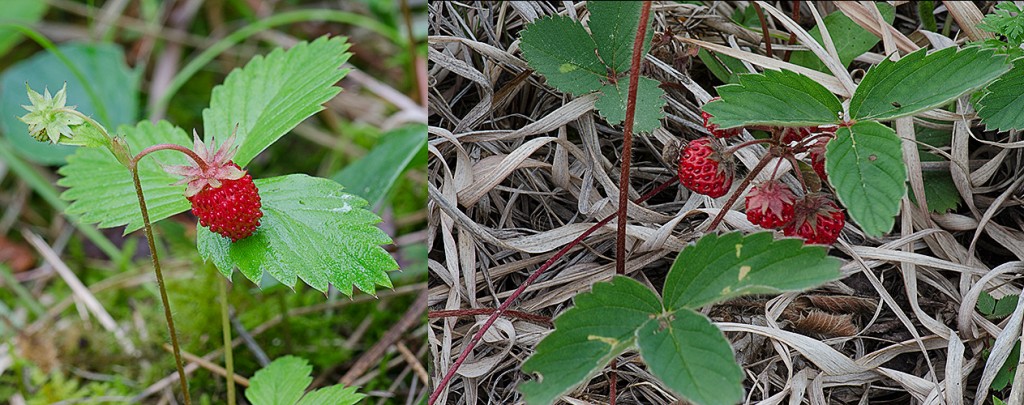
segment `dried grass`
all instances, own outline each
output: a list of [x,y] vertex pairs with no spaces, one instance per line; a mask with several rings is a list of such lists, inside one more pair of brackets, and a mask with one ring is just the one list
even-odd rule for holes
[[[941,151],[953,161],[949,165],[922,165],[917,156],[911,119],[896,123],[897,132],[905,141],[911,189],[920,205],[905,199],[896,229],[886,238],[868,238],[852,223],[830,253],[844,260],[844,279],[812,292],[738,299],[706,310],[730,338],[744,371],[747,403],[980,403],[990,396],[986,388],[1022,332],[1024,305],[1008,319],[994,323],[973,309],[981,291],[998,296],[1021,293],[1024,252],[1022,199],[1024,176],[1020,134],[994,136],[964,122],[973,112],[963,98],[955,113],[935,110],[922,115],[940,122],[927,124],[953,130],[952,146]],[[531,19],[556,13],[576,18],[587,16],[583,4],[538,2],[467,3],[439,2],[430,4],[430,234],[430,310],[494,308],[551,254],[615,209],[621,129],[608,127],[593,111],[594,96],[570,97],[551,89],[527,67],[518,49],[518,33]],[[703,136],[698,106],[710,99],[711,77],[691,57],[689,43],[714,44],[715,49],[764,68],[791,68],[781,60],[765,58],[760,33],[741,29],[725,18],[736,5],[717,1],[714,8],[665,2],[654,6],[655,31],[672,30],[678,40],[652,50],[644,66],[644,74],[670,84],[664,126],[635,142],[630,195],[634,199],[675,175],[672,158],[683,141]],[[681,248],[699,237],[722,202],[678,188],[644,204],[629,206],[627,274],[657,289],[674,257]],[[518,368],[551,326],[523,319],[499,319],[460,371],[438,403],[513,403],[521,399],[514,388],[527,377]],[[614,275],[614,225],[607,226],[561,259],[512,306],[515,310],[553,318],[570,306],[573,296]],[[436,385],[486,316],[432,318],[428,332]],[[618,358],[618,403],[666,404],[679,400],[648,373],[637,353],[629,352]],[[933,214],[924,209],[922,170],[950,170],[965,204],[951,214]],[[903,33],[915,30],[913,6],[900,6],[896,30],[881,29],[887,51],[915,46]],[[601,374],[563,399],[567,403],[607,403],[608,373]],[[803,9],[805,18],[819,18],[838,6],[867,24],[877,20],[857,3],[818,2],[818,17]],[[844,68],[837,78],[833,62],[833,74],[816,73],[822,83],[842,95],[854,85]],[[769,4],[760,3],[778,24],[773,30],[802,29]],[[753,230],[740,211],[731,211],[721,229]],[[1024,377],[1019,376],[1005,397],[1018,405],[1024,395]],[[861,69],[882,59],[881,53],[868,53],[856,62]],[[756,163],[756,150],[738,156],[748,169]],[[811,46],[824,59],[834,58],[834,48]],[[799,32],[797,44],[806,46],[806,32]]]

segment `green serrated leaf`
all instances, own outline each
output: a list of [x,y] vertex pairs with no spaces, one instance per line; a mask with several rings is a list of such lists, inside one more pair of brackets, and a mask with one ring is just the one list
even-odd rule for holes
[[305,395],[297,405],[355,405],[365,398],[366,396],[357,392],[357,387],[346,387],[343,385],[335,385],[313,391]]
[[311,376],[312,366],[304,359],[293,356],[286,356],[277,359],[262,369],[256,372],[251,379],[249,388],[245,390],[245,398],[254,405],[288,405],[295,404],[302,396],[305,390],[313,380]]
[[720,330],[705,316],[688,309],[682,309],[672,314],[672,320],[661,319],[646,323],[637,333],[637,345],[644,360],[653,374],[675,393],[696,404],[734,404],[740,402],[743,396],[742,381],[745,375],[735,361],[731,345]]
[[840,101],[827,89],[806,76],[789,71],[766,70],[763,74],[739,74],[739,83],[720,86],[716,89],[722,99],[705,105],[703,109],[713,115],[711,121],[723,128],[729,128],[752,125],[787,126],[810,126],[822,124],[838,123],[838,114],[843,110]]
[[379,245],[391,244],[392,240],[381,230],[374,225],[382,221],[377,215],[365,209],[367,202],[357,196],[343,192],[340,184],[327,179],[298,175],[289,175],[254,181],[259,190],[264,215],[256,232],[247,238],[234,242],[203,227],[198,228],[198,249],[204,260],[212,260],[221,273],[228,277],[236,266],[249,280],[258,283],[265,271],[283,284],[293,287],[298,278],[319,291],[326,291],[329,283],[343,293],[351,297],[354,286],[367,293],[374,294],[377,286],[392,287],[387,272],[398,268],[397,262]]
[[55,54],[48,52],[41,52],[30,58],[13,65],[0,76],[0,131],[11,141],[11,145],[22,155],[37,163],[49,165],[64,164],[66,157],[75,152],[76,147],[39,142],[30,136],[26,124],[17,118],[28,112],[21,106],[29,103],[25,90],[26,84],[41,92],[46,88],[54,92],[67,85],[67,105],[76,106],[78,111],[95,119],[109,129],[125,124],[134,124],[138,118],[137,96],[137,74],[127,67],[122,49],[115,44],[87,44],[71,43],[57,47],[82,74],[97,94],[95,101],[89,94],[83,84]]
[[890,231],[894,223],[894,217],[899,211],[900,200],[906,192],[906,169],[904,164],[900,140],[891,128],[874,121],[861,121],[850,127],[842,127],[837,130],[835,139],[828,142],[826,153],[826,172],[840,202],[847,208],[849,216],[861,226],[865,233],[872,236],[880,236]]
[[[665,105],[664,92],[659,86],[659,81],[640,76],[638,83],[633,133],[650,132],[662,125],[660,120],[663,116],[663,109]],[[600,95],[595,103],[595,107],[601,115],[609,124],[616,125],[624,121],[626,114],[626,107],[628,91],[628,77],[624,77],[615,84],[606,84],[601,88]]]
[[[834,44],[841,63],[848,67],[855,58],[867,52],[879,42],[880,38],[868,31],[852,20],[841,11],[836,11],[824,17],[823,21],[829,32]],[[823,72],[830,73],[828,69],[814,53],[809,51],[797,51],[792,53],[790,62]],[[887,23],[892,23],[895,15],[895,8],[886,3],[874,3]],[[824,47],[820,27],[816,26],[808,33],[819,43]]]
[[206,141],[227,139],[238,124],[236,144],[241,145],[233,160],[238,165],[244,167],[257,155],[308,117],[323,109],[322,104],[335,96],[341,90],[333,85],[347,74],[348,69],[340,69],[352,54],[346,52],[349,45],[344,37],[330,37],[324,36],[311,43],[302,42],[286,51],[279,47],[265,57],[256,56],[241,69],[231,72],[222,85],[213,88],[210,107],[203,111],[204,135]]
[[[641,13],[642,3],[633,1],[599,1],[586,4],[590,13],[588,25],[597,48],[598,53],[607,66],[611,68],[615,74],[621,74],[629,70],[633,53],[633,48]],[[642,54],[647,54],[654,31],[651,26],[654,19],[649,17]]]
[[[109,150],[102,148],[79,148],[74,155],[68,157],[68,164],[57,170],[62,177],[56,184],[69,188],[61,194],[61,198],[72,202],[65,212],[79,216],[85,223],[98,223],[101,228],[125,226],[125,234],[142,228],[143,224],[131,172],[116,160]],[[156,151],[138,163],[139,175],[146,201],[150,220],[156,222],[189,209],[190,203],[184,198],[184,185],[172,185],[180,179],[165,172],[158,164],[175,165],[185,165],[187,158],[178,151]],[[136,153],[147,147],[161,143],[176,144],[191,148],[192,143],[185,131],[165,121],[154,124],[148,121],[143,121],[134,126],[122,126],[116,131],[124,137],[132,151]]]
[[636,331],[656,314],[661,313],[662,307],[656,295],[648,288],[636,281],[624,276],[616,276],[611,282],[594,284],[591,292],[579,294],[575,298],[575,306],[561,314],[555,321],[555,331],[548,335],[537,345],[535,353],[521,366],[524,373],[539,373],[538,379],[520,384],[520,390],[528,404],[549,404],[578,384],[585,382],[625,349],[633,345]]
[[552,16],[538,19],[529,25],[521,34],[520,47],[528,64],[547,79],[548,84],[562,91],[575,95],[585,94],[599,89],[602,85],[602,79],[607,77],[607,68],[600,61],[595,53],[597,46],[593,39],[579,22],[563,16]]
[[1024,129],[1024,89],[1024,58],[1015,62],[1012,69],[987,87],[985,93],[978,102],[978,115],[986,126],[986,130],[1008,131],[1013,129],[1020,130]]
[[1016,308],[1019,297],[1017,294],[1012,294],[1000,298],[996,303],[991,314],[992,318],[1004,318],[1011,315]]
[[849,111],[852,118],[858,120],[887,120],[910,115],[947,104],[964,93],[984,86],[1004,73],[1009,69],[1004,55],[995,55],[992,51],[972,47],[958,51],[952,47],[929,53],[924,49],[909,54],[896,62],[886,59],[868,71],[850,100]]
[[665,307],[670,310],[689,308],[693,309],[743,295],[773,293],[808,289],[839,277],[839,260],[826,256],[826,247],[811,245],[805,246],[800,239],[790,238],[775,240],[771,232],[761,232],[743,236],[739,231],[719,236],[712,233],[703,237],[694,245],[686,247],[676,258],[666,279],[663,292]]
[[994,311],[996,303],[995,299],[992,295],[985,291],[982,291],[979,295],[976,307],[978,311],[987,316],[991,315]]
[[382,136],[382,141],[363,157],[348,166],[336,174],[333,179],[346,187],[349,191],[366,199],[371,207],[375,206],[391,189],[399,177],[406,169],[418,154],[426,154],[427,148],[427,127],[423,124],[414,124],[390,131]]
[[1008,357],[998,371],[990,386],[991,390],[1000,391],[1007,387],[1015,374],[1020,356],[1020,341],[1015,343],[1015,344]]

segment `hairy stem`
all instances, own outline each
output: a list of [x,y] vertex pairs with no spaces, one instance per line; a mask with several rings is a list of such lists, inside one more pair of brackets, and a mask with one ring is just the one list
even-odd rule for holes
[[219,280],[219,298],[221,310],[221,322],[224,345],[224,351],[226,375],[228,404],[233,405],[237,404],[236,403],[233,358],[231,330],[228,301],[228,291],[227,287],[229,279]]
[[[800,18],[800,0],[793,0],[793,6],[792,17],[793,21],[799,22]],[[791,32],[790,36],[787,42],[788,45],[794,45],[797,39],[797,35]],[[789,62],[791,55],[792,51],[790,49],[786,49],[783,56],[783,61]]]
[[151,256],[164,310],[165,317],[171,340],[178,373],[180,378],[185,405],[191,405],[191,401],[186,377],[181,356],[174,323],[169,305],[169,301],[154,239],[153,232],[137,168],[137,159],[135,159],[130,167],[143,220],[145,233],[149,247]]
[[199,166],[201,170],[206,171],[208,166],[204,160],[195,152],[187,147],[175,144],[158,144],[149,147],[138,153],[132,160],[132,165],[134,166],[145,156],[151,153],[161,150],[173,150],[181,152],[187,155]]
[[623,137],[622,160],[619,187],[618,214],[616,248],[616,274],[624,274],[626,254],[625,244],[626,224],[628,217],[627,213],[631,158],[632,152],[632,133],[634,124],[639,75],[639,71],[642,55],[643,44],[647,29],[651,5],[651,1],[645,1],[642,6],[637,33],[634,42],[629,81]]
[[730,148],[724,153],[728,154],[732,154],[741,149],[756,144],[773,143],[777,142],[773,139],[753,139],[755,140],[745,141]]
[[721,223],[726,213],[753,179],[770,161],[773,156],[771,153],[766,153],[757,164],[744,178],[740,185],[732,194],[727,202],[723,206],[710,225],[707,229],[707,231],[712,231]]
[[[550,258],[523,282],[490,316],[465,347],[459,357],[452,365],[429,397],[428,405],[433,405],[444,390],[473,349],[493,323],[506,312],[513,302],[541,275],[565,254],[592,233],[608,224],[612,219],[618,216],[618,211],[608,216],[589,228],[576,238],[563,247]],[[658,194],[678,182],[678,177],[674,177],[660,185],[634,202],[638,204]]]

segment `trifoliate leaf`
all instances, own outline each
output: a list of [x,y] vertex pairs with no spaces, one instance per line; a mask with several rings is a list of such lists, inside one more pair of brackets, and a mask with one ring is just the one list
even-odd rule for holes
[[[634,133],[650,132],[661,126],[660,120],[663,115],[663,109],[665,105],[664,92],[659,86],[658,81],[641,76],[638,81],[636,104],[633,129]],[[618,125],[625,120],[628,91],[628,76],[622,78],[615,84],[605,84],[601,89],[599,98],[595,103],[595,107],[601,115],[609,124]]]
[[665,307],[670,310],[686,308],[696,309],[706,305],[744,295],[774,293],[807,289],[837,278],[840,263],[837,259],[826,256],[826,250],[823,246],[804,245],[801,239],[789,238],[775,240],[770,232],[761,232],[744,236],[738,232],[721,235],[710,234],[703,237],[694,245],[688,246],[677,256],[667,276],[663,291]]
[[[61,194],[61,198],[72,202],[66,211],[70,214],[80,215],[81,220],[88,223],[98,223],[101,228],[125,226],[125,234],[141,228],[143,223],[131,172],[123,165],[105,148],[79,148],[75,154],[68,157],[68,163],[57,171],[63,176],[56,184],[69,188]],[[146,201],[150,220],[155,222],[189,209],[190,204],[183,195],[184,185],[172,185],[180,179],[165,172],[158,163],[186,165],[187,157],[178,151],[158,151],[142,159],[138,165],[139,175]],[[162,143],[178,144],[190,148],[192,143],[185,131],[165,121],[154,124],[143,120],[136,127],[121,126],[117,132],[124,137],[133,153],[137,153],[147,147]]]
[[869,69],[850,101],[849,111],[852,118],[858,120],[888,120],[910,115],[947,104],[964,93],[984,86],[1009,70],[1005,55],[995,55],[992,51],[971,47],[959,51],[952,47],[929,53],[925,48],[912,53],[895,62],[888,59]]
[[720,330],[705,316],[688,309],[682,309],[663,319],[647,322],[637,333],[637,345],[643,358],[652,373],[674,392],[697,404],[733,404],[741,402],[743,394],[742,382],[744,374],[735,361],[731,345]]
[[984,96],[977,102],[978,110],[978,115],[988,130],[1008,131],[1012,129],[1020,130],[1024,129],[1024,58],[1015,62],[1012,69],[986,88]]
[[827,176],[840,202],[847,208],[849,216],[869,235],[878,237],[890,231],[894,223],[894,217],[899,211],[900,201],[906,192],[906,169],[904,164],[900,140],[891,128],[874,121],[861,121],[850,127],[840,127],[836,132],[836,138],[828,142],[825,156]]
[[218,147],[231,134],[238,123],[236,142],[241,146],[234,158],[234,163],[244,167],[258,154],[308,117],[323,109],[322,104],[335,96],[341,90],[333,85],[347,74],[348,69],[340,69],[351,54],[346,52],[349,46],[345,38],[324,36],[311,43],[302,42],[288,50],[276,49],[265,57],[256,56],[244,67],[229,74],[223,84],[214,88],[209,108],[203,110],[204,134],[207,143],[216,138]]
[[382,220],[366,208],[367,202],[357,196],[343,192],[340,184],[327,179],[297,175],[254,180],[261,198],[263,216],[261,224],[253,235],[235,242],[203,227],[198,227],[197,246],[204,260],[211,260],[226,277],[237,267],[250,281],[258,283],[265,271],[283,284],[294,287],[298,278],[319,291],[326,291],[329,283],[346,295],[352,295],[354,286],[370,294],[375,293],[377,285],[391,287],[387,272],[398,268],[397,262],[379,245],[391,244],[392,240],[375,225]]
[[[590,16],[588,24],[599,55],[606,65],[612,69],[614,74],[621,74],[626,72],[630,69],[634,43],[639,23],[642,6],[642,2],[630,1],[596,1],[587,3]],[[647,54],[654,31],[651,26],[655,18],[649,18],[642,50],[642,54]]]
[[255,373],[245,394],[246,399],[254,405],[354,405],[366,396],[356,392],[357,387],[346,387],[342,385],[335,385],[314,390],[303,396],[304,392],[313,380],[310,376],[313,369],[306,360],[292,356],[286,356],[277,359]]
[[547,79],[548,84],[562,91],[575,95],[579,95],[598,90],[602,85],[602,80],[607,77],[608,72],[595,53],[597,46],[593,39],[579,22],[563,16],[552,16],[538,19],[529,25],[521,34],[520,47],[528,64]]
[[[855,58],[867,52],[880,41],[879,37],[866,30],[847,16],[840,10],[826,16],[823,21],[829,32],[834,44],[841,63],[848,67]],[[792,53],[791,58],[792,63],[827,73],[830,73],[828,69],[812,51],[797,51]],[[892,23],[895,15],[894,7],[886,3],[874,3],[887,23]],[[816,25],[809,33],[818,43],[824,46],[820,28]]]
[[537,345],[535,353],[522,365],[523,372],[540,374],[537,379],[523,383],[519,388],[528,404],[550,404],[573,387],[587,380],[603,368],[614,358],[634,343],[636,331],[662,310],[658,297],[648,288],[628,277],[616,276],[611,282],[594,284],[592,291],[575,296],[575,306],[561,314],[555,321],[555,331],[548,335]]
[[718,93],[722,99],[705,105],[703,109],[713,115],[711,123],[717,124],[722,128],[729,128],[752,125],[787,126],[811,126],[839,122],[838,114],[843,110],[839,100],[827,89],[806,76],[789,71],[766,70],[763,74],[739,74],[739,84],[722,85],[717,88]]

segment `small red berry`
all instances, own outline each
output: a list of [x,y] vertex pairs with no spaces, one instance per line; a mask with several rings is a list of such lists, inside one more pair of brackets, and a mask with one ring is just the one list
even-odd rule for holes
[[786,236],[798,236],[804,239],[807,243],[829,245],[835,243],[845,223],[845,215],[831,199],[823,194],[813,192],[798,202],[794,208],[794,220],[782,230]]
[[681,183],[692,191],[715,198],[725,195],[731,186],[734,175],[734,167],[731,158],[723,155],[713,138],[705,137],[690,142],[682,151],[680,157],[678,173]]
[[746,197],[746,217],[752,223],[767,229],[776,229],[784,226],[792,220],[794,215],[794,205],[797,199],[795,195],[789,187],[777,180],[769,180],[757,186],[752,187]]
[[201,161],[193,161],[188,165],[163,167],[166,172],[184,177],[176,184],[187,184],[184,195],[192,204],[192,211],[199,219],[201,225],[235,242],[252,235],[260,224],[261,212],[261,200],[251,176],[231,160],[237,150],[234,141],[234,134],[217,149],[206,145],[195,135],[193,150]]
[[[253,182],[251,175],[246,174],[241,178],[234,180],[226,179],[220,181],[220,187],[213,187],[208,183],[199,193],[187,198],[192,204],[192,212],[199,218],[200,224],[225,237],[231,238],[233,242],[240,240],[252,235],[260,224],[261,213],[261,201],[257,188]],[[238,168],[234,163],[229,162],[233,167]]]
[[[704,127],[715,136],[719,138],[726,138],[740,134],[742,132],[742,128],[720,129],[718,124],[710,124],[709,120],[713,117],[710,113],[702,110],[701,115]],[[720,97],[715,97],[709,102],[712,102],[720,99]]]

